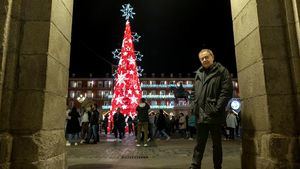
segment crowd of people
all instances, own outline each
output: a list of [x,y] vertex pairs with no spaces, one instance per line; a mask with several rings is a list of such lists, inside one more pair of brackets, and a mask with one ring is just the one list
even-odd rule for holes
[[[97,109],[97,105],[95,104],[83,109],[80,114],[74,106],[71,110],[67,110],[66,119],[67,120],[66,127],[66,132],[67,146],[73,145],[78,145],[79,143],[96,144],[100,141],[100,137],[101,131],[103,135],[113,134],[115,138],[115,141],[121,141],[125,136],[125,130],[130,135],[136,136],[137,146],[141,146],[142,141],[144,146],[148,146],[148,142],[157,139],[163,139],[168,140],[172,137],[177,138],[184,138],[190,140],[194,140],[196,133],[196,116],[190,112],[188,114],[180,113],[176,116],[172,115],[161,109],[157,111],[150,111],[150,106],[146,103],[145,99],[142,99],[140,104],[137,108],[137,115],[134,117],[128,116],[124,116],[118,108],[116,112],[113,116],[112,131],[108,132],[109,118],[109,114],[107,113],[102,117]],[[239,133],[240,117],[233,111],[228,111],[227,117],[222,129],[224,137],[224,140],[232,140],[236,137],[239,137]]]

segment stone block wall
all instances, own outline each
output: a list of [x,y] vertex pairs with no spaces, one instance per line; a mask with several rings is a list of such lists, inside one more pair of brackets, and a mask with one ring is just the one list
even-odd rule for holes
[[299,38],[299,24],[294,17],[299,17],[293,6],[299,7],[295,0],[231,0],[236,54],[238,74],[241,96],[243,101],[242,120],[243,131],[242,146],[242,169],[267,168],[293,169],[300,168],[299,133],[299,115],[300,111],[299,106]]
[[[0,47],[1,67],[0,93],[1,99],[1,103],[0,116],[6,118],[1,118],[0,123],[0,169],[5,168],[15,169],[19,168],[38,169],[51,168],[55,169],[60,168],[66,168],[66,162],[64,128],[67,90],[68,82],[72,19],[73,1],[69,0],[47,0],[43,1],[37,0],[24,1],[20,0],[0,0],[0,28],[5,28],[0,30],[0,44],[5,44]],[[1,26],[6,24],[6,28]],[[2,12],[4,8],[6,12]]]

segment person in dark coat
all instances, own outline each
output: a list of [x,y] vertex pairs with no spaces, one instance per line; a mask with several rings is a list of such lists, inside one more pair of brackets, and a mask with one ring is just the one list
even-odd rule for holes
[[[121,140],[124,136],[125,128],[124,128],[126,124],[124,115],[120,112],[120,108],[117,108],[117,110],[115,114],[113,115],[114,127],[114,132],[116,140],[122,141]],[[119,134],[119,138],[118,140],[118,136]]]
[[91,138],[93,137],[93,144],[98,144],[96,143],[100,141],[99,130],[99,116],[100,114],[97,109],[97,104],[95,104],[91,106],[92,111],[91,114],[89,121],[90,123],[90,134],[86,141],[86,143],[89,143]]
[[148,146],[147,142],[148,138],[148,133],[149,115],[148,116],[150,107],[149,105],[143,97],[140,101],[140,102],[136,109],[137,113],[138,125],[137,131],[138,129],[137,136],[137,142],[136,146],[141,146],[140,143],[142,131],[143,131],[144,135],[143,135],[144,137],[143,142],[144,146]]
[[132,131],[133,133],[133,120],[131,116],[129,116],[127,120],[128,127],[128,131],[130,135]]
[[192,160],[191,169],[197,169],[201,168],[201,163],[207,140],[210,131],[213,144],[213,161],[215,169],[222,169],[222,156],[221,129],[220,131],[221,126],[225,121],[225,108],[232,95],[233,90],[231,78],[230,74],[226,68],[219,63],[214,62],[214,55],[212,51],[208,49],[204,49],[199,52],[198,56],[202,66],[196,71],[195,80],[195,84],[191,96],[191,105],[192,111],[195,115],[197,120],[196,126],[197,130],[196,146],[195,146]]
[[79,133],[81,130],[80,124],[79,121],[80,114],[77,112],[76,107],[73,107],[71,111],[70,111],[68,115],[69,117],[68,122],[67,120],[66,133],[67,133],[69,137],[68,136],[68,141],[67,146],[68,146],[73,143],[76,145],[78,145],[78,141]]
[[159,111],[158,117],[156,121],[156,125],[157,129],[156,128],[155,136],[159,134],[161,136],[167,137],[166,138],[167,141],[168,139],[169,141],[170,137],[166,132],[166,118],[164,114],[164,112],[161,108]]
[[107,134],[108,120],[109,115],[108,112],[105,116],[103,123],[103,128],[104,130],[106,136]]

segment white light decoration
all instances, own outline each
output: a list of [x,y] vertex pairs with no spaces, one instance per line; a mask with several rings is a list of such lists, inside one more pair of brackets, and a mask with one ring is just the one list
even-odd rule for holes
[[86,96],[83,96],[81,93],[80,96],[77,97],[77,101],[80,103],[82,103],[86,98]]
[[[148,99],[175,99],[175,98],[174,94],[162,95],[154,95],[148,94],[150,95],[143,95],[143,98]],[[112,97],[112,95],[109,95],[108,98],[111,99]]]
[[240,107],[241,106],[239,101],[235,100],[233,100],[230,105],[233,110],[238,110]]
[[[151,105],[150,108],[153,109],[173,109],[174,107],[175,106],[167,105]],[[110,109],[111,107],[111,105],[103,105],[102,108],[104,110]]]
[[[141,88],[168,88],[175,87],[176,89],[177,85],[175,84],[167,84],[169,85],[165,84],[152,84],[151,80],[150,83],[151,84],[141,84]],[[183,88],[192,88],[193,86],[193,84],[185,84],[184,83]]]

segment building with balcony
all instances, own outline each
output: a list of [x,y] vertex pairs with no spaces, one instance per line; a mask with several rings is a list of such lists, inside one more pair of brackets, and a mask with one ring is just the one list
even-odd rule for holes
[[[163,73],[158,76],[152,73],[148,78],[146,73],[140,78],[142,93],[143,97],[146,99],[150,106],[152,111],[158,111],[158,109],[162,109],[171,114],[177,114],[181,112],[186,113],[189,111],[189,100],[182,98],[175,98],[175,93],[174,93],[181,83],[184,90],[188,93],[190,93],[193,86],[193,78],[189,74],[184,78],[181,73],[176,76],[170,74],[167,78]],[[88,100],[98,105],[101,112],[106,112],[110,109],[114,83],[113,78],[109,77],[99,78],[82,78],[70,77],[69,82],[68,95],[67,102],[70,107],[75,106],[79,108],[81,104]]]
[[[181,113],[187,114],[190,109],[190,104],[188,98],[181,98],[175,97],[175,93],[181,84],[185,92],[188,94],[191,92],[194,82],[194,78],[188,73],[185,77],[181,74],[176,75],[170,74],[169,76],[165,76],[163,73],[159,75],[153,73],[150,75],[144,74],[140,79],[142,92],[142,96],[146,99],[150,106],[152,111],[158,111],[158,109],[162,109],[172,115],[177,115]],[[112,94],[113,96],[114,79],[108,75],[106,77],[100,78],[95,78],[91,77],[87,78],[79,78],[73,77],[69,78],[69,82],[68,95],[67,102],[70,107],[75,106],[79,108],[84,102],[90,102],[95,103],[99,106],[99,110],[102,114],[110,110],[111,104]],[[234,89],[233,94],[233,98],[239,98],[239,91],[237,79],[233,78],[232,81]]]

